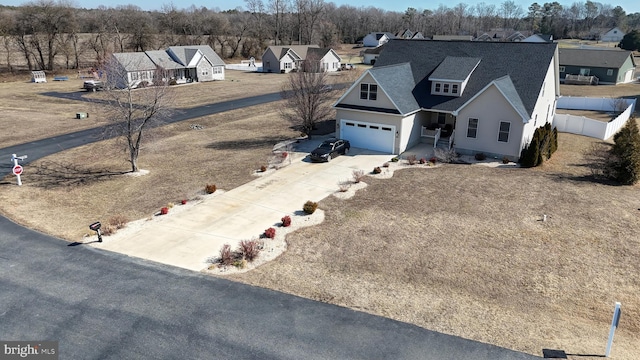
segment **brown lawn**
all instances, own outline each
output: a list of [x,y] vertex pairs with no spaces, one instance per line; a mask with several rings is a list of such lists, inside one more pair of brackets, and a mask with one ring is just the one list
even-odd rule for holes
[[[398,171],[392,179],[367,178],[368,187],[348,201],[331,197],[321,202],[327,218],[322,225],[297,231],[288,237],[289,250],[278,259],[248,273],[231,277],[235,280],[410,322],[419,326],[541,355],[542,348],[561,349],[573,354],[603,354],[614,302],[623,303],[623,313],[613,350],[614,359],[637,359],[640,340],[640,270],[639,257],[640,203],[639,187],[617,186],[592,180],[582,153],[598,140],[560,133],[559,151],[543,167],[534,169],[505,169],[463,165],[446,165],[433,169],[416,168]],[[208,182],[226,190],[252,180],[252,172],[267,161],[274,143],[298,135],[278,115],[279,102],[196,119],[205,129],[191,130],[192,120],[154,130],[154,138],[145,145],[138,163],[151,173],[136,178],[121,174],[129,168],[115,141],[106,141],[56,154],[25,167],[24,186],[16,187],[12,176],[0,182],[0,212],[25,225],[73,241],[78,241],[92,221],[122,214],[131,220],[148,217],[168,203],[197,196]],[[240,74],[237,81],[180,87],[186,97],[184,107],[208,102],[215,94],[236,92],[235,86],[250,85],[254,78]],[[61,113],[79,104],[51,101],[25,89],[10,102],[15,107],[33,106],[32,113]],[[33,121],[25,137],[51,134],[49,124]],[[563,86],[563,93],[600,89],[616,88]],[[628,93],[637,94],[636,88],[628,86]],[[539,221],[544,213],[549,216],[546,222]],[[263,76],[268,82],[281,78]],[[190,96],[203,96],[202,100],[192,100]],[[25,84],[31,90],[41,85]]]

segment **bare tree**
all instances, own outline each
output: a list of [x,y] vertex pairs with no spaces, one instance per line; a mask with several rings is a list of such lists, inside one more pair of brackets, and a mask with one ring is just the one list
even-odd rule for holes
[[[173,92],[168,85],[169,73],[163,69],[159,68],[153,71],[152,77],[153,85],[134,90],[134,84],[129,79],[128,73],[124,69],[132,64],[121,64],[113,56],[106,62],[107,82],[105,89],[106,97],[106,105],[105,117],[114,124],[109,129],[111,135],[124,140],[124,144],[129,157],[128,161],[131,165],[131,172],[139,172],[138,159],[144,137],[145,139],[149,129],[158,125],[170,115],[173,102]],[[118,90],[118,86],[124,88]]]
[[281,93],[286,102],[287,106],[281,109],[281,115],[293,125],[299,128],[304,133],[308,135],[314,128],[316,124],[329,118],[332,112],[330,105],[332,88],[329,86],[326,72],[299,72],[289,74],[289,80],[283,87]]

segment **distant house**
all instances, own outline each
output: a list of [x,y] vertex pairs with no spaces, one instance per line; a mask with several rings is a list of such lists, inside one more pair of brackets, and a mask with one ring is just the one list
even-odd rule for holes
[[362,52],[363,62],[364,64],[373,65],[374,65],[377,59],[384,48],[385,45],[382,45],[375,48],[373,48],[367,49]]
[[158,75],[158,71],[163,71],[162,76],[174,80],[178,83],[211,81],[216,80],[224,80],[224,62],[208,45],[196,45],[192,46],[178,46],[170,47],[166,50],[157,50],[142,52],[114,53],[112,57],[113,65],[112,73],[107,75],[117,88],[136,87],[143,82],[152,84]]
[[493,41],[493,40],[492,36],[487,33],[483,33],[474,39],[474,41],[481,41],[488,42]]
[[522,42],[547,43],[549,43],[553,42],[553,35],[549,34],[534,34],[522,40]]
[[484,33],[476,37],[473,41],[481,41],[504,42],[520,42],[527,38],[531,33],[527,31],[516,31],[512,29],[495,29],[487,33]]
[[334,105],[336,112],[336,132],[342,138],[349,140],[352,146],[388,153],[398,154],[423,141],[438,147],[451,148],[462,154],[483,153],[488,156],[518,160],[522,149],[531,141],[535,129],[553,121],[556,100],[559,95],[557,44],[549,43],[538,44],[534,43],[390,40],[386,45],[372,68],[363,73]]
[[395,38],[402,39],[409,39],[413,38],[414,34],[411,30],[407,29],[403,29],[395,34]]
[[394,34],[387,32],[374,32],[366,35],[363,39],[363,46],[368,47],[376,47],[384,44],[390,40],[395,38]]
[[[266,49],[262,56],[263,72],[287,73],[294,70],[313,71],[317,71],[321,70],[331,72],[340,70],[340,58],[335,51],[329,48],[320,48],[316,45],[292,45],[290,46],[271,46]],[[307,62],[307,60],[311,61],[313,58],[314,64]]]
[[563,81],[567,75],[571,75],[594,76],[598,78],[598,83],[605,84],[616,84],[632,82],[636,64],[631,51],[606,49],[601,50],[597,49],[584,49],[562,48],[559,51],[559,67],[560,79]]
[[615,27],[601,34],[600,39],[603,42],[615,42],[617,43],[621,41],[625,35],[626,34],[617,27]]

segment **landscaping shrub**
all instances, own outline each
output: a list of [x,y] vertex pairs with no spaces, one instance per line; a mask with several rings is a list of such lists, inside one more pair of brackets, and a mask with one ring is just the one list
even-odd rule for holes
[[476,160],[481,161],[485,160],[486,159],[486,155],[483,153],[476,153],[474,156]]
[[382,167],[387,168],[388,168],[390,164],[388,163],[390,162],[387,162],[383,163]]
[[393,158],[392,157],[391,162],[398,162],[399,160],[399,158],[397,156]]
[[417,163],[417,159],[416,155],[412,154],[406,157],[407,163],[410,165],[415,165]]
[[181,200],[181,204],[183,205],[187,204],[187,200],[186,199],[182,199],[184,200]]
[[257,258],[260,252],[260,248],[259,244],[257,240],[244,240],[240,242],[239,252],[242,256],[242,258],[250,262]]
[[115,215],[109,219],[108,224],[116,229],[120,229],[124,228],[129,221],[127,217],[123,215]]
[[217,189],[215,184],[207,184],[205,187],[205,193],[208,194],[213,194]]
[[291,218],[288,214],[281,219],[282,225],[284,227],[289,227],[291,224]]
[[550,123],[546,123],[545,125],[538,128],[535,131],[531,141],[522,151],[519,161],[522,167],[533,167],[541,165],[546,160],[550,158],[553,153],[557,150],[557,129],[552,127]]
[[374,167],[373,171],[371,172],[374,174],[380,174],[381,172],[381,168],[379,167]]
[[234,256],[231,250],[231,248],[229,244],[224,244],[222,248],[220,249],[219,258],[219,263],[222,265],[230,265],[232,264],[234,260]]
[[270,227],[264,231],[264,236],[267,238],[271,239],[275,238],[276,233],[276,229],[272,227]]
[[502,163],[504,164],[508,164],[510,161],[508,157],[504,156],[502,159]]
[[344,192],[348,191],[351,185],[352,184],[348,181],[343,181],[339,183],[339,190],[340,192]]
[[437,163],[437,157],[434,156],[430,158],[429,161],[430,163],[435,164]]
[[365,175],[365,172],[362,170],[353,170],[352,174],[354,182],[354,183],[358,183],[362,181]]
[[263,164],[260,168],[260,172],[265,172],[267,171],[267,167],[264,165]]
[[161,216],[162,215],[164,215],[168,214],[169,210],[169,208],[167,207],[162,207],[160,211]]
[[172,202],[169,202],[167,205],[168,208],[170,209],[174,207],[176,205]]
[[426,164],[427,162],[426,158],[420,158],[419,160],[419,164]]
[[640,179],[640,133],[635,118],[631,117],[627,122],[623,128],[614,136],[614,143],[611,149],[612,159],[610,162],[611,174],[614,179],[619,182],[626,185],[631,185],[637,183]]
[[315,202],[309,200],[309,201],[306,202],[303,207],[303,211],[307,214],[313,214],[316,210],[318,206],[319,205]]
[[243,259],[238,259],[240,260],[235,260],[232,264],[233,266],[238,268],[240,269],[244,269],[247,265],[247,260]]
[[177,81],[174,79],[170,79],[169,84],[171,86],[177,85]]
[[104,236],[109,236],[114,234],[116,230],[115,227],[109,224],[108,224],[105,226],[103,225],[100,230],[101,230],[101,234]]

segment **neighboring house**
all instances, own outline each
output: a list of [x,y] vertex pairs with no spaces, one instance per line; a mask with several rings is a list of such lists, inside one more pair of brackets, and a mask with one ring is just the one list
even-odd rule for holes
[[522,42],[547,43],[549,43],[553,42],[553,35],[549,34],[534,34],[522,40]]
[[474,39],[474,41],[481,41],[488,42],[493,41],[493,40],[492,36],[487,33],[484,33]]
[[559,51],[559,71],[560,79],[564,80],[567,75],[571,75],[594,76],[598,78],[598,83],[605,84],[616,84],[632,82],[636,64],[631,51],[606,49],[601,50],[597,49],[585,49],[561,48]]
[[617,27],[615,27],[605,32],[600,35],[600,40],[603,42],[615,42],[617,43],[621,41],[625,35],[626,34]]
[[[208,45],[194,45],[192,46],[178,46],[170,47],[166,50],[156,50],[143,52],[123,53],[116,53],[112,54],[114,61],[114,74],[108,75],[116,87],[123,88],[128,86],[135,87],[144,82],[153,83],[158,71],[164,71],[163,75],[180,83],[195,81],[199,82],[217,80],[224,80],[224,62]],[[126,76],[114,75],[119,73]]]
[[415,32],[411,39],[417,40],[426,39],[421,32]]
[[[522,150],[530,141],[536,128],[553,121],[556,99],[559,94],[557,44],[392,40],[386,44],[375,65],[361,76],[334,105],[336,112],[336,133],[342,138],[349,140],[352,146],[390,153],[399,154],[420,142],[429,142],[446,149],[451,143],[456,152],[464,154],[483,153],[488,156],[506,157],[517,161]],[[435,133],[447,140],[445,145],[433,137]]]
[[386,45],[381,45],[381,46],[374,48],[367,49],[362,52],[363,62],[364,64],[373,65],[374,65],[377,59],[380,55],[385,46]]
[[414,35],[414,34],[411,30],[407,29],[403,29],[395,34],[395,38],[402,39],[412,39]]
[[506,37],[505,41],[512,42],[520,42],[527,38],[528,37],[518,31],[515,31],[515,32]]
[[[294,70],[304,70],[321,69],[324,71],[338,71],[340,68],[340,58],[335,51],[329,48],[320,48],[316,45],[292,45],[290,46],[271,46],[266,49],[262,56],[263,72],[288,73]],[[304,64],[308,57],[313,59],[319,63],[311,68],[309,63]]]
[[384,44],[390,40],[395,38],[394,34],[387,32],[374,32],[366,35],[363,39],[363,46],[368,47],[376,47]]

